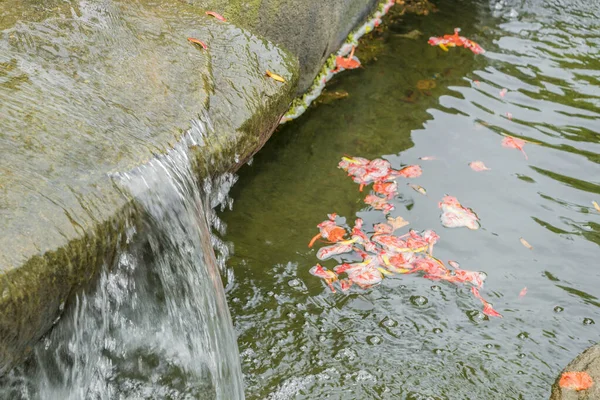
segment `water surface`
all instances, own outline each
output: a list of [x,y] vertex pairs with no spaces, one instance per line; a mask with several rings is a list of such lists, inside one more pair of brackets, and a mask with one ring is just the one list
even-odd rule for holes
[[[498,10],[487,2],[440,2],[440,11],[428,16],[390,15],[387,29],[368,38],[357,54],[365,61],[364,68],[343,74],[330,83],[329,92],[348,93],[347,97],[313,106],[302,118],[281,128],[248,167],[244,167],[232,192],[234,210],[221,213],[235,251],[228,264],[234,278],[227,295],[239,341],[248,399],[326,398],[485,399],[545,399],[558,372],[575,356],[598,339],[600,271],[597,266],[600,241],[600,215],[592,206],[592,200],[600,201],[600,56],[597,8],[591,1],[516,1]],[[395,168],[416,163],[423,167],[423,176],[412,181],[428,189],[425,197],[399,182],[402,191],[392,215],[405,217],[415,230],[434,229],[441,237],[435,255],[444,260],[458,260],[463,268],[483,271],[488,275],[483,293],[505,317],[491,320],[481,313],[481,306],[464,287],[434,282],[412,275],[387,278],[377,288],[332,294],[322,281],[307,273],[318,259],[306,245],[328,213],[335,212],[351,221],[358,215],[369,222],[382,221],[381,213],[363,205],[364,194],[335,166],[343,154],[389,159]],[[479,214],[482,230],[448,229],[441,227],[437,202],[449,193]],[[488,51],[479,57],[462,48],[446,52],[426,45],[428,36],[450,33],[456,26]],[[525,145],[528,160],[518,151],[500,146],[504,133],[538,143]],[[492,170],[474,173],[467,163],[482,160]],[[417,41],[401,36],[415,29],[423,33]],[[520,244],[521,236],[534,246],[531,251]],[[436,86],[422,91],[422,79]],[[517,295],[525,286],[529,291],[523,299]],[[435,156],[435,161],[421,161],[422,156]]]

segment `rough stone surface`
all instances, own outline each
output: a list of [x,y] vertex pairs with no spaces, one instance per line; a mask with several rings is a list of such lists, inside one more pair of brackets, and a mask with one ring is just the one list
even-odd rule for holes
[[303,0],[186,0],[202,9],[218,12],[235,23],[257,32],[273,42],[282,46],[297,56],[300,62],[300,80],[297,93],[303,93],[310,87],[319,70],[331,53],[336,52],[352,30],[360,22],[375,8],[379,0],[327,0],[323,1]]
[[[234,24],[222,23],[204,15],[202,10],[178,0],[116,0],[99,2],[7,0],[0,13],[0,199],[0,376],[8,370],[55,322],[67,297],[93,281],[103,263],[109,266],[126,224],[135,220],[135,207],[113,182],[110,174],[129,170],[168,150],[192,126],[200,113],[212,126],[194,153],[204,175],[238,167],[265,143],[295,94],[298,75],[298,61],[286,51]],[[263,76],[267,68],[287,79],[285,85]],[[207,42],[208,51],[186,41],[191,36]]]
[[[561,373],[557,378],[552,388],[550,400],[595,400],[600,399],[600,344],[596,344],[586,350],[572,361]],[[570,389],[564,389],[559,386],[559,381],[563,372],[587,372],[593,380],[594,384],[589,390],[577,391]]]

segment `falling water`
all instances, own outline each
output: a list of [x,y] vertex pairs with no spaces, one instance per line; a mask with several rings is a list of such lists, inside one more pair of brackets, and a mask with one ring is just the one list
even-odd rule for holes
[[0,390],[0,397],[26,399],[244,399],[243,386],[237,346],[207,223],[208,214],[203,208],[203,194],[193,173],[189,147],[204,145],[202,139],[210,124],[197,120],[193,128],[174,149],[129,173],[116,175],[114,180],[131,195],[143,211],[141,223],[130,223],[114,266],[106,266],[94,291],[77,297],[67,308],[63,319],[35,349],[29,362],[13,371]]

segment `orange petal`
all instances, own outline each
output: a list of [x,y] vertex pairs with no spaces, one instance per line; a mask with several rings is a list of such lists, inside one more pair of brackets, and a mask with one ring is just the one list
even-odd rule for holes
[[559,383],[560,388],[572,389],[577,391],[589,389],[594,383],[591,377],[588,373],[584,372],[566,372],[562,374]]
[[215,12],[209,11],[205,12],[206,15],[212,16],[221,21],[226,22],[226,19],[221,15]]
[[527,292],[527,287],[525,287],[520,291],[519,296],[521,298],[525,296]]
[[207,45],[205,43],[198,39],[192,38],[187,38],[188,41],[192,43],[200,45],[204,50],[208,49]]

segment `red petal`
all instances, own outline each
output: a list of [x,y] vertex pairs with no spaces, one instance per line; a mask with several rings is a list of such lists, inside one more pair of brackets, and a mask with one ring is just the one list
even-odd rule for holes
[[488,316],[494,317],[498,317],[502,318],[502,315],[493,309],[493,308],[489,303],[485,303],[483,311],[484,314]]
[[577,391],[589,389],[594,384],[593,380],[589,374],[585,372],[566,372],[562,374],[558,385],[562,388],[572,389]]

